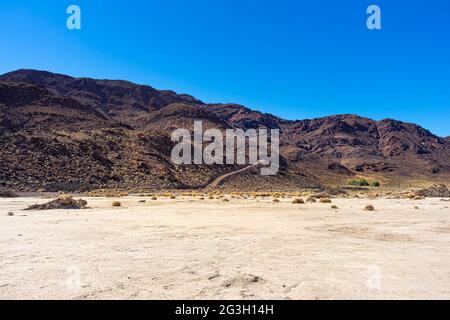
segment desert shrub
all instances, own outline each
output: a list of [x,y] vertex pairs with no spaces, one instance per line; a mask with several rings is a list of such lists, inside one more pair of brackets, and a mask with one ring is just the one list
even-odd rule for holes
[[319,192],[321,193],[316,193],[312,196],[317,199],[325,198],[329,198],[331,196],[326,192]]
[[117,201],[113,201],[112,204],[113,207],[120,207],[121,206],[121,202]]
[[313,203],[317,201],[315,197],[311,196],[309,197],[308,197],[306,201],[309,202]]
[[319,201],[321,203],[331,203],[331,199],[327,198],[320,198]]
[[276,203],[279,203],[281,201],[277,198],[274,198],[272,201]]
[[297,198],[293,200],[292,203],[295,204],[303,204],[306,202],[301,198]]
[[338,209],[338,206],[336,205],[332,205],[331,208],[334,209]]
[[199,200],[205,200],[205,198],[204,197],[200,197]]
[[350,181],[349,180],[349,185],[356,186],[370,186],[370,184],[366,179],[362,179],[363,178],[359,179],[354,179]]
[[145,203],[147,201],[145,200],[139,200],[139,203]]
[[371,181],[371,186],[374,187],[380,187],[380,182],[378,181],[373,181],[372,183]]
[[211,195],[207,198],[211,200],[214,199],[214,196]]
[[226,198],[224,198],[223,200],[224,202],[228,202],[230,201]]
[[10,216],[14,216],[14,213],[12,212],[8,212],[7,215]]
[[87,195],[90,197],[110,197],[108,198],[117,197],[121,197],[128,196],[128,192],[112,189],[99,189],[88,192]]
[[156,196],[152,196],[151,199],[152,200],[154,201],[158,199]]
[[364,210],[369,211],[374,211],[375,209],[373,205],[367,205],[364,209]]

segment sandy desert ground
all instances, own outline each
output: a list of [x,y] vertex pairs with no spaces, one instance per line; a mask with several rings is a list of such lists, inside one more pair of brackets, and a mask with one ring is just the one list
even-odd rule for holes
[[[0,199],[0,299],[261,299],[417,299],[450,299],[450,203],[437,199],[412,200],[400,199],[332,199],[339,209],[331,209],[331,205],[322,203],[292,204],[292,199],[281,199],[281,203],[273,203],[270,198],[260,199],[201,200],[187,197],[152,201],[144,197],[120,197],[122,207],[112,207],[112,198],[86,198],[91,209],[78,210],[22,211],[27,205],[44,202],[49,199],[24,198]],[[373,204],[376,210],[371,212],[362,210],[368,204]],[[15,216],[7,216],[11,210]]]

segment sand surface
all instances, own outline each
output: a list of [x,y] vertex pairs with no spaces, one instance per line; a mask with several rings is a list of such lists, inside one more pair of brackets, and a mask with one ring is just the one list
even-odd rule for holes
[[[0,299],[273,299],[417,299],[450,299],[450,203],[434,199],[417,200],[387,199],[332,199],[339,209],[331,209],[329,204],[291,204],[291,199],[281,199],[281,203],[273,203],[271,199],[259,200],[232,199],[228,202],[187,198],[152,200],[144,197],[127,197],[119,199],[123,207],[112,208],[112,198],[86,198],[91,209],[81,210],[21,211],[26,205],[48,201],[46,199],[26,198],[0,199]],[[370,212],[362,210],[366,204],[373,204],[377,211]],[[138,203],[139,199],[146,199],[146,203]],[[6,215],[10,211],[14,212],[14,216]]]

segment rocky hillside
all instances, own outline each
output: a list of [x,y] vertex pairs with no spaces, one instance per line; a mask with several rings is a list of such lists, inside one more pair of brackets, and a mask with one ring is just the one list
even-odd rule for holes
[[172,145],[170,134],[174,128],[192,128],[193,120],[203,120],[205,128],[278,128],[281,134],[282,167],[277,177],[261,177],[256,173],[238,177],[229,183],[236,188],[295,188],[310,185],[343,183],[354,176],[376,177],[386,183],[413,181],[450,181],[450,139],[436,136],[417,125],[389,119],[377,121],[355,115],[337,115],[316,119],[291,121],[255,111],[236,104],[206,104],[188,95],[156,89],[119,80],[99,80],[73,77],[34,70],[20,70],[0,76],[0,187],[21,190],[33,190],[43,188],[48,190],[69,189],[113,188],[153,189],[202,187],[221,174],[237,170],[238,166],[176,166],[170,160]]

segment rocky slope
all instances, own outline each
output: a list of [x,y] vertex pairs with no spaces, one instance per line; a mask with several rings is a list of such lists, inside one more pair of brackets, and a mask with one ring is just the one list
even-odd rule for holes
[[342,183],[356,175],[378,178],[387,183],[414,181],[450,181],[450,139],[436,136],[419,126],[390,119],[377,121],[355,115],[337,115],[316,119],[292,121],[265,114],[234,104],[206,104],[188,95],[158,90],[148,86],[137,85],[126,81],[79,78],[33,70],[19,70],[0,76],[0,187],[21,190],[32,190],[43,188],[48,190],[106,188],[158,189],[163,188],[187,188],[204,186],[221,174],[237,170],[239,166],[176,166],[169,160],[173,143],[169,140],[172,130],[178,128],[192,128],[193,120],[203,120],[205,128],[278,128],[281,134],[282,167],[277,177],[262,177],[255,173],[239,177],[229,183],[235,188],[260,189],[270,186],[275,189],[293,188],[324,183]]

